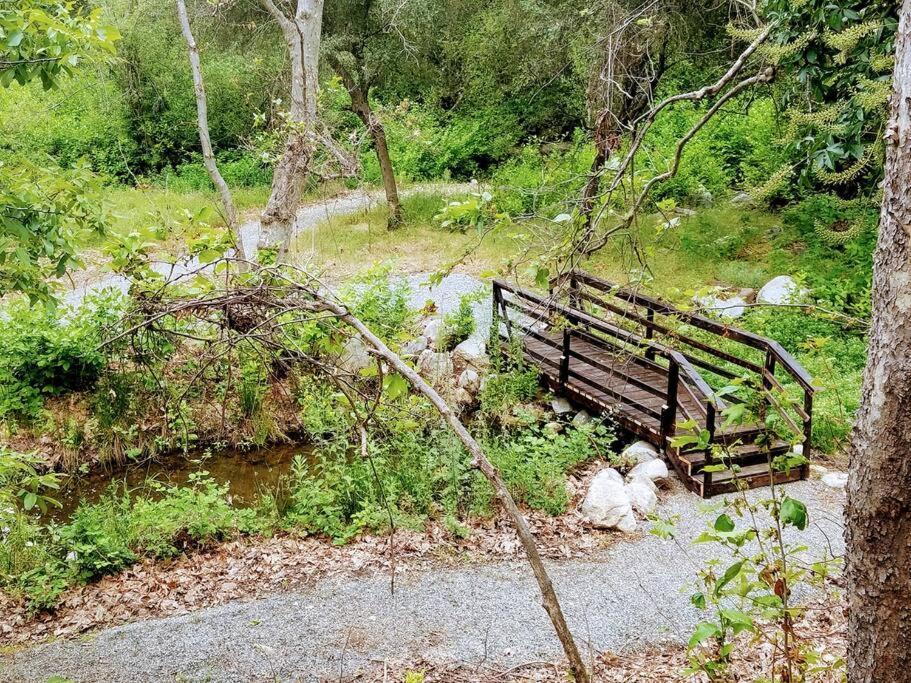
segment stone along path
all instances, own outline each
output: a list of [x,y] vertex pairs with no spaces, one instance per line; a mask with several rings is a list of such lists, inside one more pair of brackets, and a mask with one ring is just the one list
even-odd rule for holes
[[[55,675],[83,682],[156,681],[345,680],[379,661],[409,661],[420,656],[432,662],[492,663],[507,666],[530,661],[559,659],[562,653],[541,604],[538,591],[525,561],[399,573],[393,595],[386,575],[361,578],[327,578],[312,589],[206,609],[178,617],[147,621],[104,630],[77,640],[45,644],[0,659],[0,682],[42,682]],[[690,544],[714,515],[702,509],[702,502],[675,483],[670,493],[663,494],[659,515],[679,515],[678,542],[662,540],[641,531],[584,559],[548,563],[572,629],[586,650],[629,650],[667,642],[684,643],[701,616],[689,602],[690,585],[698,567],[711,557],[723,557],[715,546]],[[787,485],[788,494],[807,502],[812,526],[801,535],[789,530],[788,537],[807,545],[809,558],[843,553],[841,522],[843,495],[813,480]],[[749,492],[750,497],[768,495],[767,489]]]

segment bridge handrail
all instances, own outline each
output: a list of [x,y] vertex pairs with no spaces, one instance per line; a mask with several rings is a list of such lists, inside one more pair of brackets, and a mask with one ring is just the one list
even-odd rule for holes
[[735,326],[723,324],[699,314],[681,310],[662,300],[637,292],[630,291],[599,277],[577,270],[573,270],[551,279],[552,289],[565,281],[574,279],[598,290],[609,293],[631,304],[643,307],[663,315],[671,316],[685,321],[697,327],[744,344],[753,348],[770,353],[805,391],[815,393],[818,389],[813,383],[813,378],[793,356],[776,341]]
[[[645,348],[661,356],[674,363],[684,372],[694,388],[698,389],[702,399],[694,396],[698,402],[710,405],[717,410],[723,410],[726,406],[686,357],[682,354],[666,346],[652,342],[628,330],[622,329],[579,310],[519,288],[503,280],[495,279],[493,283],[496,302],[497,298],[496,290],[505,290],[519,297],[559,313],[572,322],[581,322],[594,329]],[[668,402],[672,401],[669,395]]]

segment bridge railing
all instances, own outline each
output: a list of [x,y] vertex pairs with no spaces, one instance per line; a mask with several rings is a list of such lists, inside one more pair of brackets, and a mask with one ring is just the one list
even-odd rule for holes
[[[496,279],[493,284],[494,319],[504,326],[506,338],[515,338],[516,329],[524,336],[533,338],[560,352],[559,361],[527,349],[532,358],[551,367],[557,375],[559,388],[563,389],[571,377],[584,383],[590,383],[597,389],[618,401],[654,418],[660,426],[661,443],[674,434],[679,417],[704,423],[710,435],[710,443],[714,441],[716,412],[725,407],[686,356],[672,349],[646,339],[634,332],[547,297],[541,296]],[[607,365],[589,355],[579,354],[573,347],[573,339],[584,341],[613,353],[629,353],[630,348],[643,349],[650,356],[643,361],[652,365],[668,378],[663,386],[654,386],[630,376],[624,376],[624,382],[664,400],[660,412],[629,395],[614,390],[608,386],[594,383],[585,373],[577,372],[570,367],[570,358],[578,358],[588,366],[609,374],[618,372],[616,367]],[[680,400],[681,390],[693,400],[688,404]],[[701,414],[692,414],[690,405],[697,405]],[[560,342],[554,338],[554,331],[561,331]]]
[[[645,356],[655,356],[654,346],[664,349],[671,349],[689,364],[729,382],[747,375],[752,377],[760,398],[760,410],[773,409],[803,444],[805,454],[809,455],[812,429],[813,398],[816,391],[812,378],[796,359],[775,341],[740,328],[728,325],[693,312],[680,310],[663,301],[636,291],[622,288],[608,281],[578,270],[573,270],[552,280],[550,299],[555,301],[560,290],[564,290],[570,307],[581,311],[588,310],[593,317],[612,321],[620,327],[636,332]],[[786,388],[775,374],[779,367],[803,394],[798,401],[790,400]],[[755,427],[749,430],[731,430],[730,438],[744,437],[747,431],[757,433],[763,427]],[[725,409],[717,397],[712,403],[716,411]],[[732,395],[728,400],[737,401]]]

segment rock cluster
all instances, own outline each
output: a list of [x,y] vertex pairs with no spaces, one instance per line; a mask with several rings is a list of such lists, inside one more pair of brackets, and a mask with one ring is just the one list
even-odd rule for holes
[[658,487],[666,482],[669,473],[667,467],[653,446],[640,440],[625,449],[621,457],[624,462],[637,462],[625,478],[614,468],[604,468],[593,479],[581,507],[584,520],[596,528],[615,529],[629,533],[636,529],[636,513],[644,518],[655,510],[658,502]]

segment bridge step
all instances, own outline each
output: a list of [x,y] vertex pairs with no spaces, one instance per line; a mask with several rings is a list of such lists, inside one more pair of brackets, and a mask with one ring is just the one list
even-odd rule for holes
[[[792,447],[786,441],[776,441],[767,454],[766,447],[753,444],[746,444],[731,448],[725,462],[743,467],[755,465],[768,465],[769,455],[773,459],[790,451]],[[670,453],[671,457],[676,457],[686,473],[690,476],[700,475],[706,463],[705,452],[699,452],[677,453]]]

